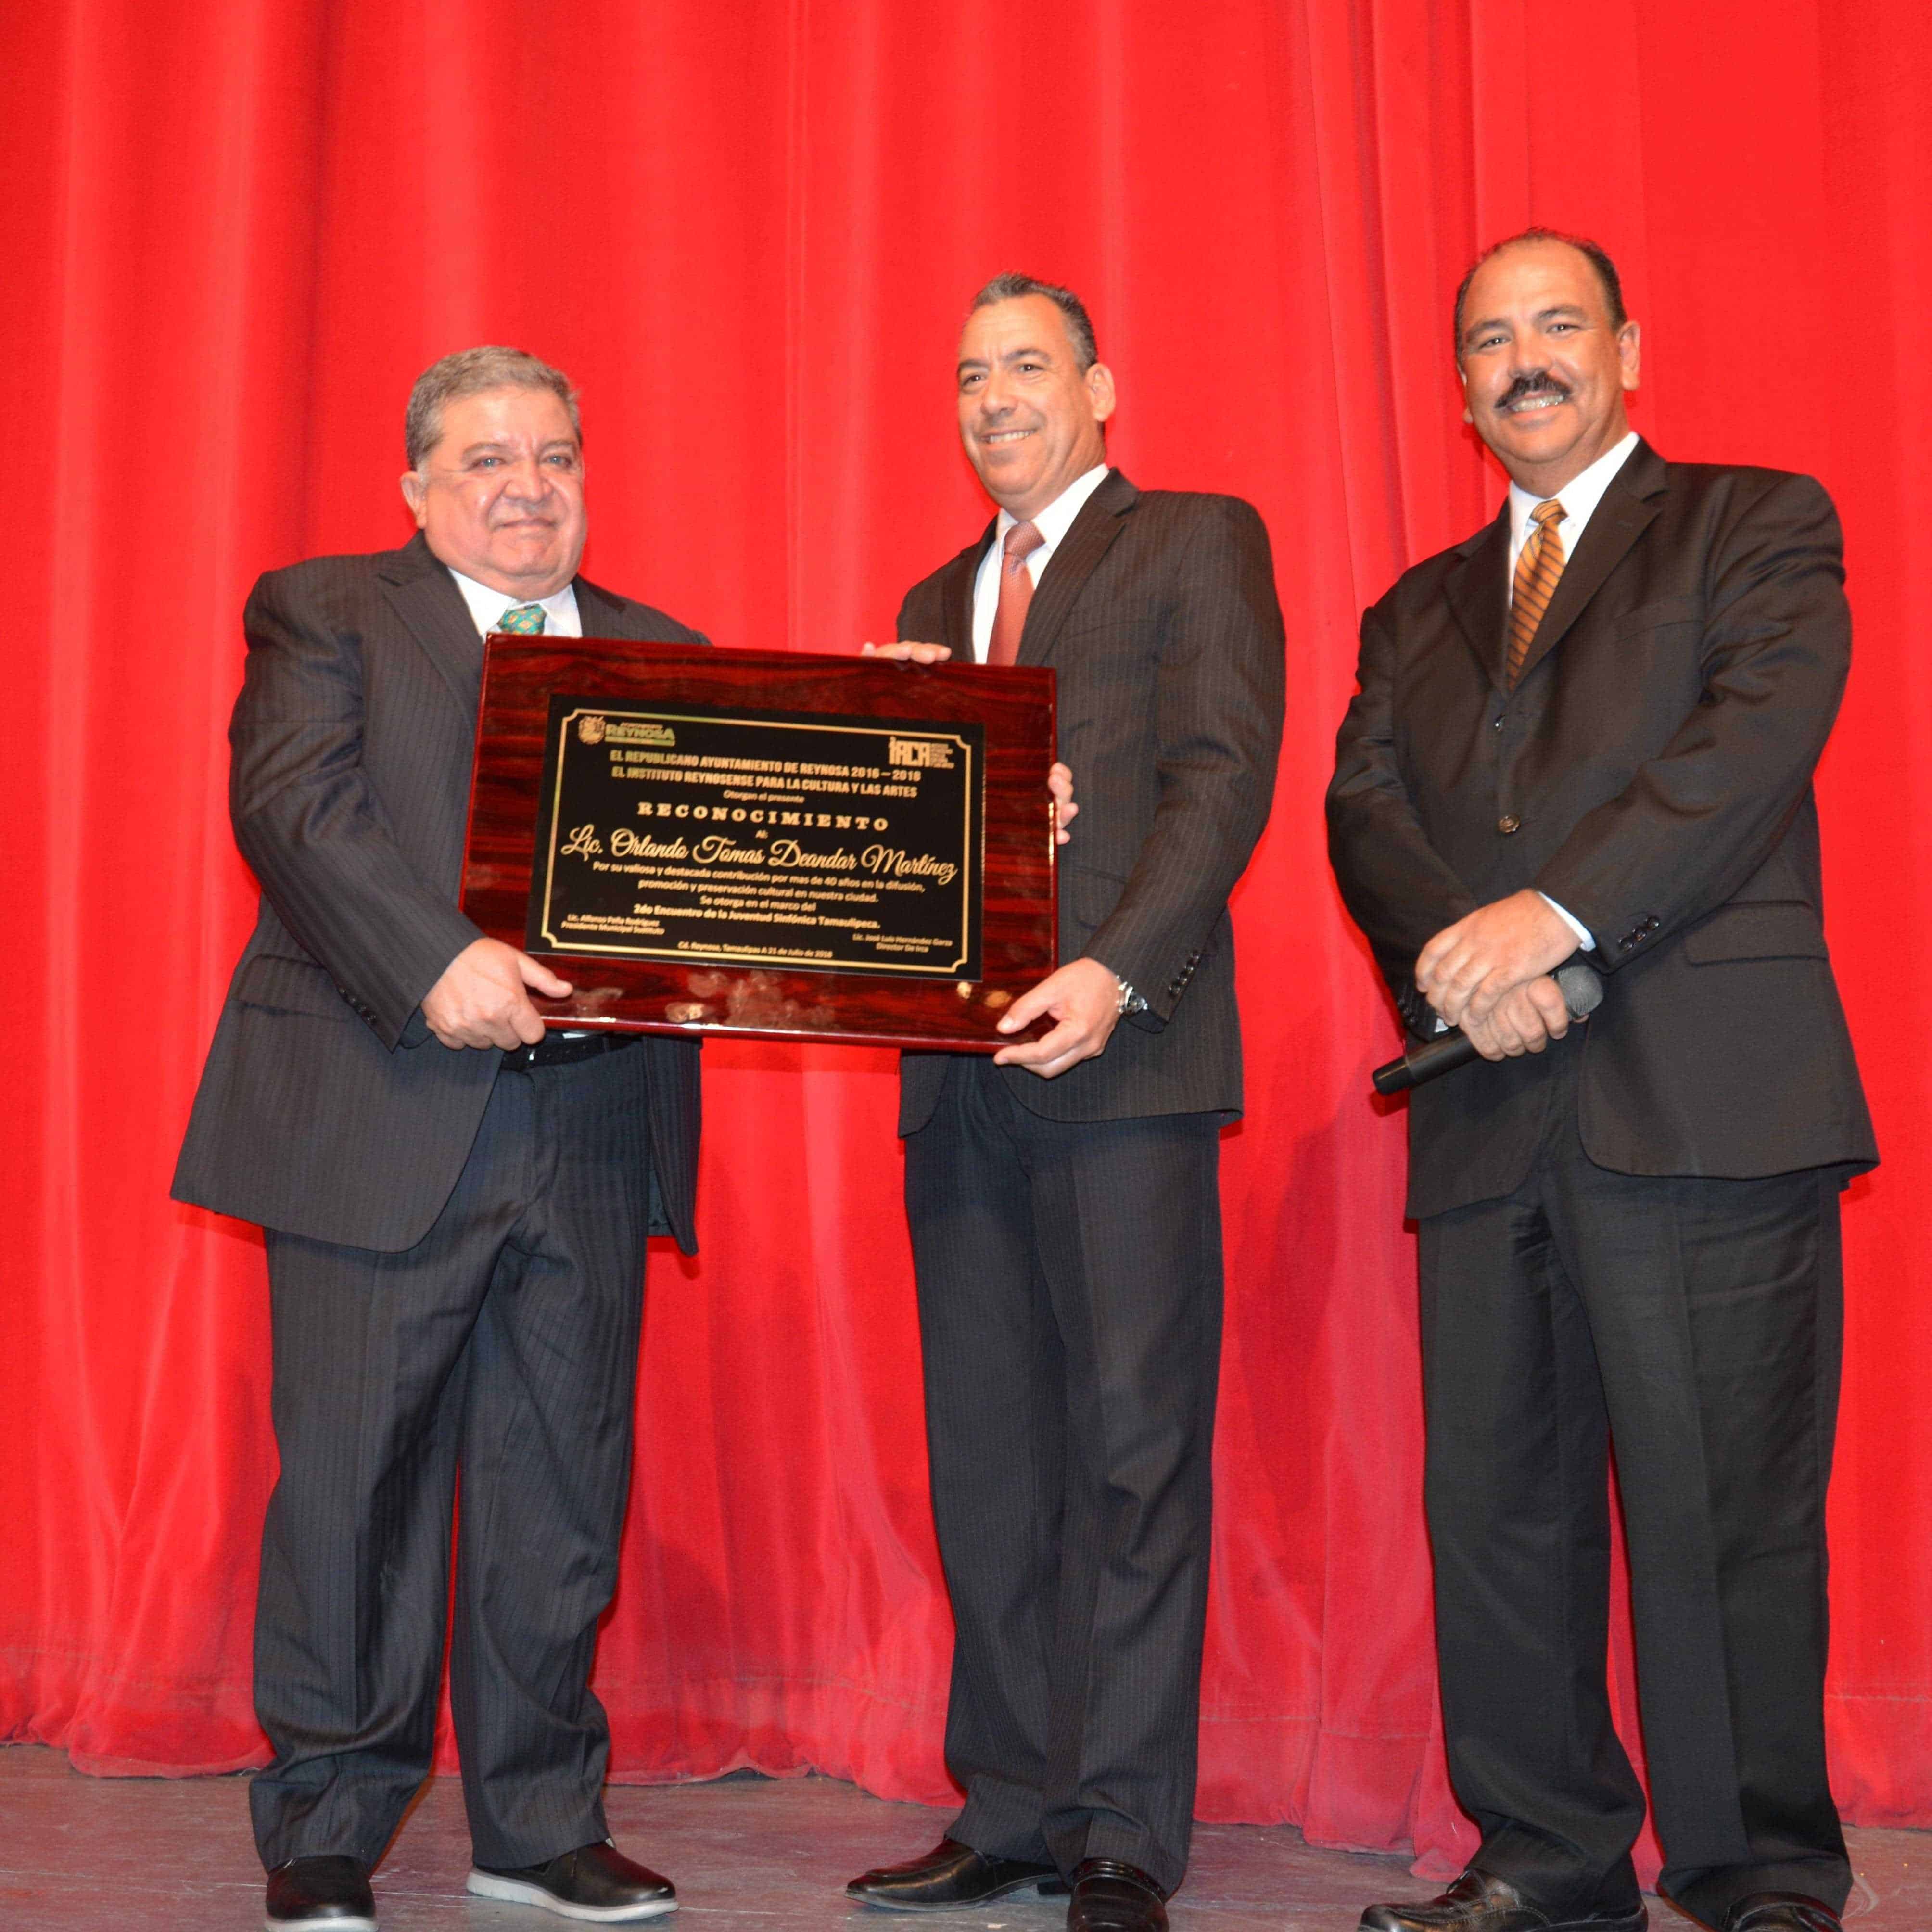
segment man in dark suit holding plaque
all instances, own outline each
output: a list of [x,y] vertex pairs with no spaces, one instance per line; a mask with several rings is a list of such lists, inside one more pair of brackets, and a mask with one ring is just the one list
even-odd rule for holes
[[1194,1790],[1221,1303],[1217,1136],[1243,1102],[1228,901],[1268,814],[1283,706],[1283,638],[1264,526],[1250,506],[1227,496],[1141,490],[1107,465],[1103,428],[1115,397],[1083,306],[1064,289],[1006,275],[982,291],[967,321],[956,373],[962,439],[1000,514],[978,541],[907,596],[894,652],[1054,668],[1062,757],[1081,789],[1081,821],[1060,877],[1060,968],[1016,1002],[1006,1030],[1051,1019],[1041,1040],[982,1056],[909,1053],[904,1060],[901,1122],[921,1318],[934,1509],[957,1630],[946,1750],[966,1806],[933,1852],[854,1880],[852,1896],[898,1910],[937,1909],[1072,1885],[1072,1926],[1157,1928],[1186,1866]]
[[259,921],[233,976],[179,1162],[176,1196],[264,1226],[272,1292],[274,1420],[282,1465],[266,1526],[256,1632],[256,1708],[275,1754],[250,1790],[272,1926],[373,1927],[369,1874],[430,1764],[448,1609],[452,1500],[461,1473],[451,1688],[478,1894],[610,1922],[670,1910],[673,1888],[608,1844],[602,1802],[608,1726],[588,1683],[598,1620],[612,1593],[628,1482],[646,1235],[668,1232],[690,1251],[700,1104],[695,1046],[634,1036],[547,1034],[530,995],[570,990],[537,960],[480,934],[457,906],[484,635],[492,630],[696,642],[696,633],[577,576],[586,526],[578,405],[566,378],[522,351],[484,347],[445,358],[418,380],[409,404],[404,490],[420,533],[400,551],[317,559],[263,576],[247,605],[248,670],[232,724],[231,811],[237,842],[262,888]]
[[[1438,1898],[1369,1910],[1366,1932],[1638,1932],[1646,1917],[1630,1860],[1643,1797],[1609,1717],[1607,1455],[1613,1442],[1630,1564],[1642,1722],[1667,1896],[1719,1932],[1835,1932],[1850,1876],[1826,1772],[1826,1501],[1838,1383],[1840,1186],[1876,1153],[1824,939],[1814,773],[1844,686],[1850,643],[1837,518],[1815,482],[1766,470],[1668,463],[1629,430],[1623,398],[1637,386],[1640,340],[1610,260],[1593,245],[1534,230],[1492,250],[1458,291],[1454,339],[1468,417],[1510,477],[1509,499],[1486,530],[1409,570],[1363,620],[1358,694],[1342,728],[1329,805],[1331,852],[1344,894],[1413,1029],[1459,1024],[1486,1058],[1413,1094],[1408,1211],[1420,1222],[1427,1477],[1446,1748],[1456,1793],[1484,1834],[1468,1870]],[[1574,1028],[1551,974],[1580,948],[1604,979],[1601,1006]]]

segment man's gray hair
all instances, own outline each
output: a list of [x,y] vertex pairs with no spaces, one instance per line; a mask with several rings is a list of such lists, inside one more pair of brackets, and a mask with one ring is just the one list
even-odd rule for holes
[[406,452],[409,470],[417,472],[442,436],[442,412],[448,403],[474,394],[504,388],[548,391],[556,396],[566,409],[574,434],[582,441],[577,393],[564,374],[524,350],[486,344],[444,356],[418,378],[411,392],[405,418]]
[[1083,372],[1099,360],[1093,322],[1082,301],[1070,289],[1019,273],[1004,273],[995,277],[982,287],[973,300],[969,313],[1009,300],[1037,296],[1049,301],[1060,311],[1078,369]]

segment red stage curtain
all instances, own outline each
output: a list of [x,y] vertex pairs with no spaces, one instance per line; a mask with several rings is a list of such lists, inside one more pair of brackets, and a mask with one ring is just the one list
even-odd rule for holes
[[[1116,458],[1142,483],[1238,491],[1268,518],[1288,622],[1292,699],[1276,820],[1238,899],[1251,1109],[1226,1148],[1230,1302],[1201,1804],[1214,1819],[1295,1821],[1322,1843],[1417,1846],[1438,1867],[1468,1843],[1440,1770],[1421,1523],[1412,1246],[1399,1221],[1401,1122],[1370,1106],[1365,1077],[1395,1030],[1326,874],[1317,803],[1351,679],[1356,614],[1402,566],[1468,532],[1500,488],[1457,418],[1445,309],[1478,243],[1534,220],[1593,232],[1623,262],[1648,356],[1636,421],[1669,455],[1792,466],[1824,478],[1846,516],[1859,658],[1823,779],[1833,940],[1888,1160],[1849,1202],[1850,1335],[1838,1486],[1832,1738],[1839,1793],[1856,1820],[1932,1824],[1932,1406],[1923,963],[1932,950],[1932,674],[1918,628],[1932,586],[1924,440],[1932,414],[1932,57],[1915,0],[1608,0],[1580,10],[1497,0],[1252,0],[1048,4],[1020,15],[894,0],[625,1],[540,9],[491,0],[44,0],[0,26],[11,445],[0,818],[10,976],[4,1165],[16,1220],[3,1248],[0,1736],[55,1743],[94,1771],[220,1769],[257,1760],[248,1658],[257,1522],[272,1471],[259,1238],[165,1198],[191,1090],[254,896],[224,820],[225,719],[239,675],[241,600],[262,568],[402,538],[400,406],[414,374],[453,346],[513,340],[560,362],[584,392],[596,574],[738,644],[844,651],[887,632],[902,589],[975,535],[988,512],[954,442],[948,372],[963,302],[982,277],[1017,266],[1083,289],[1121,385]],[[598,1666],[626,1779],[820,1768],[889,1794],[937,1800],[949,1622],[928,1522],[891,1060],[881,1053],[729,1045],[709,1049],[701,1261],[652,1260],[638,1480],[622,1587]]]

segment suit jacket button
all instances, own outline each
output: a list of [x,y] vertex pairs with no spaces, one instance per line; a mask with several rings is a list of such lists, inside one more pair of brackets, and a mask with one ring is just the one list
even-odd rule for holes
[[1496,826],[1498,833],[1505,836],[1513,835],[1520,830],[1521,824],[1520,818],[1514,813],[1506,813],[1498,818]]

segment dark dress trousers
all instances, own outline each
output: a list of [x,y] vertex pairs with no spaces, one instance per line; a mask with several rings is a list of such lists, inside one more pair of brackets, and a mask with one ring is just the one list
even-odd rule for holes
[[[910,1053],[902,1063],[908,1203],[918,1280],[934,1516],[958,1630],[946,1731],[947,1762],[968,1798],[952,1835],[986,1853],[1073,1867],[1088,1856],[1125,1859],[1171,1891],[1185,1870],[1195,1781],[1222,1291],[1217,1135],[1241,1108],[1241,1066],[1228,898],[1267,820],[1282,723],[1284,644],[1264,527],[1251,506],[1230,497],[1139,490],[1116,472],[1082,507],[1031,598],[1018,661],[1057,671],[1060,757],[1074,769],[1082,812],[1060,871],[1060,957],[1093,956],[1144,994],[1149,1010],[1118,1024],[1103,1053],[1052,1081],[976,1056]],[[972,586],[992,531],[908,595],[898,632],[970,656]]]
[[[265,1226],[274,1348],[273,1412],[282,1465],[265,1528],[256,1627],[256,1705],[276,1755],[250,1794],[263,1862],[337,1852],[374,1864],[430,1764],[450,1592],[452,1509],[461,1477],[451,1689],[472,1833],[480,1862],[526,1866],[604,1836],[604,1714],[587,1687],[597,1619],[611,1595],[628,1471],[646,1234],[668,1232],[689,1250],[700,1115],[696,1048],[661,1040],[572,1064],[506,1071],[500,1051],[447,1049],[428,1031],[420,1001],[477,932],[457,906],[483,653],[461,592],[419,536],[400,552],[318,559],[263,576],[247,605],[248,671],[231,726],[230,810],[238,844],[262,888],[258,922],[233,975],[178,1165],[175,1196]],[[578,580],[574,587],[585,635],[701,642],[668,616]]]
[[1813,772],[1834,718],[1850,662],[1839,530],[1828,498],[1811,479],[1761,470],[1668,464],[1640,442],[1607,488],[1564,572],[1514,693],[1505,689],[1508,511],[1474,538],[1410,569],[1363,620],[1358,692],[1342,727],[1328,806],[1331,854],[1345,898],[1411,1024],[1424,1020],[1411,974],[1424,943],[1472,908],[1534,886],[1588,927],[1607,990],[1598,1012],[1540,1055],[1466,1067],[1411,1096],[1409,1211],[1420,1220],[1430,1515],[1447,1744],[1455,1790],[1484,1834],[1477,1862],[1560,1912],[1634,1899],[1629,1851],[1643,1816],[1640,1790],[1610,1724],[1605,1681],[1610,1529],[1605,1482],[1612,1442],[1630,1561],[1642,1723],[1668,1892],[1713,1922],[1749,1892],[1790,1888],[1841,1905],[1850,1880],[1824,1757],[1825,1503],[1836,1406],[1840,1324],[1838,1191],[1876,1151],[1825,944]]

